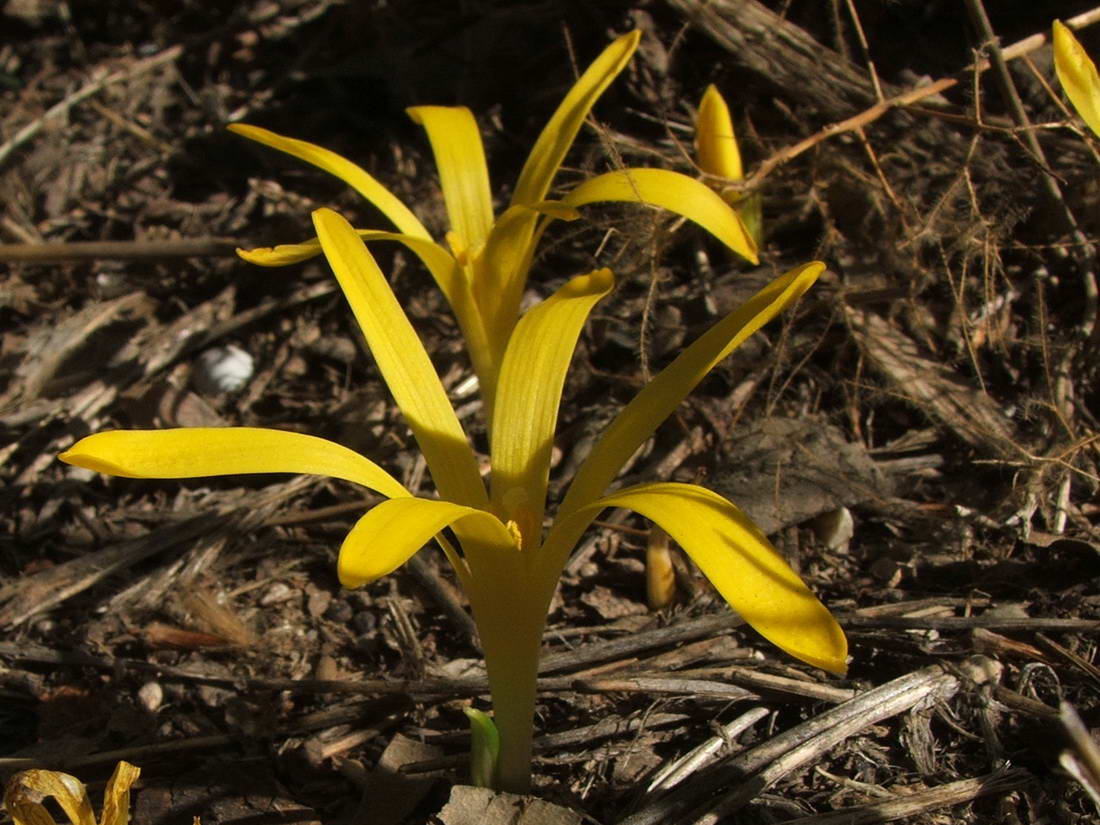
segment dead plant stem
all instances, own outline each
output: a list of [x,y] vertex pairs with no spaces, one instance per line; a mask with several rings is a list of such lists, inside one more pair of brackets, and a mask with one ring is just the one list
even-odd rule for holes
[[1080,265],[1085,304],[1081,326],[1082,337],[1089,339],[1097,325],[1098,293],[1095,265],[1096,256],[1095,249],[1082,232],[1075,215],[1066,202],[1057,179],[1048,164],[1042,147],[1028,117],[987,14],[982,0],[966,0],[967,9],[991,59],[994,73],[1015,124],[1020,131],[1023,141],[1039,165],[1044,188],[1051,203],[1061,216],[1081,255]]

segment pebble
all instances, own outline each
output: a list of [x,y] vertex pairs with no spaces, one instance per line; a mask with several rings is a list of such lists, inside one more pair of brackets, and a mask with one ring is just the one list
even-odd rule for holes
[[236,345],[229,344],[223,347],[214,347],[203,352],[196,361],[193,374],[193,381],[197,389],[204,394],[209,395],[238,391],[245,386],[254,373],[254,362],[251,355]]
[[295,596],[295,591],[283,582],[276,582],[269,587],[260,600],[260,604],[265,607],[281,603],[289,600]]
[[144,709],[151,713],[155,713],[162,705],[164,698],[164,691],[162,686],[157,682],[152,681],[144,683],[137,693],[137,697],[140,704]]
[[324,614],[324,618],[331,621],[341,623],[348,623],[355,615],[352,607],[348,602],[341,599],[337,599],[332,602]]

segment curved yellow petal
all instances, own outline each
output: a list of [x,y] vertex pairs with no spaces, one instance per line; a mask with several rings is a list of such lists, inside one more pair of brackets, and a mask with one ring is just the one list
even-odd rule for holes
[[1053,43],[1056,72],[1063,88],[1076,110],[1095,134],[1100,136],[1100,78],[1095,65],[1068,27],[1056,20],[1053,25]]
[[491,440],[492,469],[491,499],[497,513],[518,525],[525,547],[537,546],[540,538],[554,435],[565,377],[581,330],[592,307],[613,288],[614,280],[610,270],[602,269],[572,279],[547,299],[529,310],[516,326],[510,338],[501,369],[492,421]]
[[605,506],[632,509],[660,525],[686,551],[729,604],[762,635],[794,657],[840,675],[846,671],[847,643],[841,627],[746,515],[741,510],[716,493],[695,485],[671,483],[652,483],[624,489],[583,507],[576,515],[590,522]]
[[758,262],[756,245],[737,214],[718,194],[698,180],[669,170],[637,168],[609,172],[583,182],[562,199],[568,206],[579,206],[602,201],[639,202],[667,209],[697,223],[734,251],[753,263]]
[[338,577],[343,587],[354,588],[369,583],[395,570],[444,528],[463,522],[464,549],[468,553],[513,552],[516,548],[512,535],[503,523],[488,512],[447,501],[408,497],[381,502],[360,518],[344,540],[338,557]]
[[728,105],[713,83],[706,90],[700,104],[696,119],[695,136],[698,165],[704,173],[739,181],[743,176],[742,162]]
[[516,185],[511,203],[530,205],[544,199],[564,157],[573,143],[580,128],[595,102],[628,63],[640,40],[641,32],[636,30],[618,38],[605,49],[575,83],[544,128],[527,158]]
[[349,223],[332,210],[322,209],[313,213],[314,224],[326,256],[350,305],[385,381],[415,436],[440,494],[450,500],[476,507],[483,507],[489,502],[474,455],[428,355],[374,259]]
[[647,384],[618,414],[579,469],[559,510],[560,514],[567,514],[600,496],[629,457],[655,430],[714,366],[739,346],[742,342],[804,293],[824,270],[824,263],[812,262],[795,268],[774,281],[708,330]]
[[355,482],[388,497],[408,496],[408,492],[400,482],[365,456],[329,440],[295,432],[249,427],[226,427],[222,428],[182,428],[158,430],[118,430],[99,433],[83,438],[58,457],[66,463],[111,475],[129,478],[178,478],[265,473],[317,474]]
[[463,107],[417,106],[406,109],[410,117],[427,131],[437,166],[451,230],[458,235],[465,249],[477,249],[485,242],[493,222],[492,200],[484,149],[476,121],[469,109]]
[[354,189],[386,216],[404,234],[430,239],[429,233],[404,203],[361,167],[332,151],[308,142],[283,136],[263,128],[237,122],[226,127],[232,132],[298,158],[336,176]]

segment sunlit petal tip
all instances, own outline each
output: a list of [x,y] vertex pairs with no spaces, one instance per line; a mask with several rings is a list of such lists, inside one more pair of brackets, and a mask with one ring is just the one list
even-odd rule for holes
[[1053,40],[1056,72],[1066,94],[1077,111],[1094,133],[1100,136],[1100,79],[1095,64],[1068,27],[1056,20],[1053,25]]
[[58,459],[67,464],[105,474],[124,477],[133,477],[124,463],[119,463],[112,455],[113,450],[108,449],[111,442],[103,437],[113,435],[109,432],[101,433],[83,438],[67,450],[58,455]]
[[607,268],[602,268],[586,274],[575,276],[562,287],[559,292],[564,297],[572,297],[607,293],[614,285],[614,276],[611,270]]
[[226,126],[227,130],[241,136],[251,139],[255,139],[264,134],[274,134],[268,130],[245,123],[231,123]]
[[716,87],[712,84],[707,89],[700,103],[696,123],[696,143],[699,168],[705,173],[733,180],[740,180],[743,176],[742,162],[728,106]]
[[281,267],[301,262],[310,258],[315,257],[322,252],[318,242],[314,241],[297,244],[285,244],[272,247],[260,247],[249,249],[237,248],[236,253],[241,259],[249,263],[265,267]]

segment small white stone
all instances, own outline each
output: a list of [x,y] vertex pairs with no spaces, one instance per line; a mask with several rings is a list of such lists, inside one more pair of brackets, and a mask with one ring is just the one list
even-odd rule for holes
[[265,607],[288,601],[296,595],[296,592],[286,584],[281,582],[274,582],[267,590],[260,600],[260,605]]
[[145,683],[138,691],[137,695],[140,705],[151,713],[155,713],[163,703],[164,693],[162,686],[157,682],[151,681]]
[[193,380],[196,387],[202,394],[213,395],[229,392],[235,392],[243,388],[252,376],[254,371],[254,361],[251,355],[235,345],[231,344],[222,347],[214,347],[202,353],[194,365]]
[[851,513],[847,507],[842,506],[831,511],[822,514],[813,520],[813,528],[819,541],[829,550],[835,550],[846,551],[849,541],[854,537],[854,521]]

